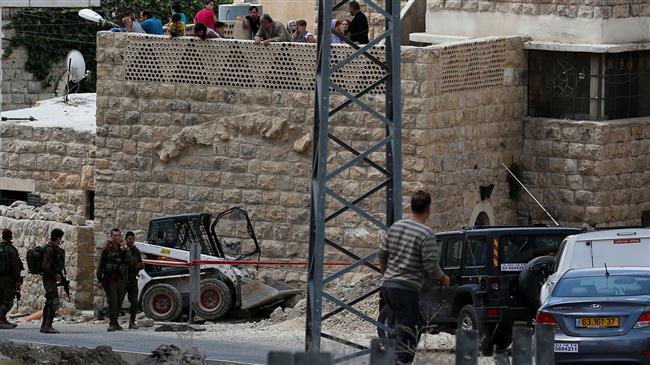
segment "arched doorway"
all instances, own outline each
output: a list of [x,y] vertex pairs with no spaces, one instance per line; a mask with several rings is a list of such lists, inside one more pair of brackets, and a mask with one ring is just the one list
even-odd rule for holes
[[490,226],[490,219],[486,212],[482,211],[483,212],[480,212],[476,218],[474,223],[474,227],[483,227]]

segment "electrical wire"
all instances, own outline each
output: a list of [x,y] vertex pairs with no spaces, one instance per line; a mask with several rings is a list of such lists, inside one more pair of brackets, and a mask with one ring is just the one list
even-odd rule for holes
[[[23,37],[30,38],[42,39],[46,40],[63,41],[72,43],[87,44],[95,45],[97,43],[95,42],[90,42],[78,40],[73,40],[57,38],[45,37],[38,36],[32,35],[22,35]],[[12,38],[2,38],[7,40],[14,41],[14,39]]]

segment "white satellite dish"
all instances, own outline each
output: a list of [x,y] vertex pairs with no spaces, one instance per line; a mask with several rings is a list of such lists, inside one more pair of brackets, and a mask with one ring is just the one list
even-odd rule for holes
[[77,50],[72,49],[68,53],[66,59],[66,63],[69,77],[69,81],[80,82],[86,75],[86,67],[84,58],[82,54]]

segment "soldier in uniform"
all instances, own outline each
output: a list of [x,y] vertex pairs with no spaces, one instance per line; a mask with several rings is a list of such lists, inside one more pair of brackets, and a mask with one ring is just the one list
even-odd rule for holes
[[122,238],[121,232],[118,228],[114,228],[110,234],[110,238],[102,252],[96,274],[99,283],[99,287],[105,289],[107,296],[109,311],[109,332],[124,330],[118,323],[118,317],[121,311],[121,307],[126,291],[129,274],[130,253]]
[[139,272],[144,266],[142,260],[141,253],[138,248],[134,245],[135,241],[135,234],[129,230],[125,236],[128,249],[130,255],[129,276],[127,286],[128,299],[130,304],[130,312],[129,329],[137,329],[138,327],[135,321],[138,308],[138,283],[137,276]]
[[65,269],[65,253],[64,249],[60,247],[62,245],[64,232],[57,228],[52,230],[50,240],[44,248],[42,268],[42,277],[46,301],[43,310],[42,322],[40,332],[44,333],[53,334],[60,332],[52,327],[52,323],[60,304],[57,284],[62,283],[65,279],[63,273]]
[[12,307],[15,294],[19,291],[22,284],[21,272],[24,268],[22,262],[19,257],[17,250],[12,243],[12,231],[5,228],[2,232],[2,241],[0,244],[0,329],[11,329],[16,327],[17,325],[7,321],[6,316]]

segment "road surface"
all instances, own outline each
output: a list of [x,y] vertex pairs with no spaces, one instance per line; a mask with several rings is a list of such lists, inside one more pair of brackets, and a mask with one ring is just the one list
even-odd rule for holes
[[123,351],[149,353],[160,345],[168,345],[173,344],[182,349],[188,349],[195,347],[210,360],[217,360],[259,364],[265,364],[268,351],[304,351],[303,348],[272,346],[257,342],[253,343],[238,341],[230,341],[226,338],[197,338],[186,332],[171,333],[167,332],[154,332],[152,328],[114,332],[108,333],[105,326],[95,326],[54,324],[61,333],[56,335],[43,334],[39,332],[40,323],[33,324],[20,324],[18,328],[11,330],[3,330],[0,339],[45,344],[75,346],[91,348],[101,345],[108,345],[117,351]]

